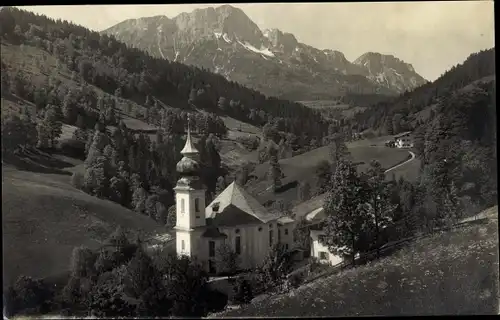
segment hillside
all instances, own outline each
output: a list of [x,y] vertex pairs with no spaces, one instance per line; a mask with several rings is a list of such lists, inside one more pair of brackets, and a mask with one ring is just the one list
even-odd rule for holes
[[293,100],[319,100],[352,93],[361,94],[385,94],[394,95],[413,89],[426,82],[410,65],[393,56],[370,52],[364,54],[352,62],[348,61],[342,52],[328,49],[321,50],[297,41],[295,35],[276,29],[261,30],[241,9],[226,5],[221,6],[195,10],[189,13],[182,13],[172,18],[164,16],[147,17],[125,20],[103,31],[102,34],[112,35],[131,46],[145,50],[153,56],[200,67],[222,75],[226,78],[250,87],[266,94]]
[[[203,69],[160,58],[155,58],[140,50],[131,48],[111,37],[62,21],[56,21],[11,7],[0,12],[1,27],[4,32],[2,36],[2,52],[11,50],[14,56],[25,51],[41,50],[43,54],[33,54],[34,61],[23,59],[14,64],[2,55],[2,70],[6,71],[6,80],[26,81],[34,75],[34,83],[29,84],[36,90],[43,86],[38,81],[46,77],[58,77],[58,74],[66,74],[61,84],[72,81],[78,84],[77,88],[86,87],[92,90],[96,88],[118,100],[117,108],[127,115],[143,117],[148,112],[147,120],[158,125],[161,118],[152,116],[162,109],[174,109],[180,112],[191,112],[195,107],[222,116],[227,116],[259,127],[272,119],[286,119],[284,132],[300,135],[306,133],[309,139],[322,137],[328,126],[319,113],[297,103],[265,96],[258,92],[226,79],[222,76]],[[60,83],[45,80],[43,87],[50,85],[50,89],[44,88],[49,92]],[[65,90],[62,88],[55,93],[61,103],[64,98]],[[97,101],[87,101],[89,109],[98,110]],[[27,67],[35,62],[35,67]]]
[[498,238],[498,207],[494,207],[495,213],[485,220],[469,224],[451,231],[445,231],[418,240],[394,255],[372,263],[313,281],[287,293],[262,299],[240,309],[228,311],[214,315],[214,317],[307,317],[384,316],[437,315],[457,315],[498,314],[499,285]]
[[95,249],[119,226],[125,229],[141,233],[145,237],[166,232],[165,228],[149,218],[127,209],[115,203],[94,197],[74,188],[70,183],[72,168],[82,162],[74,159],[35,152],[29,154],[30,159],[24,161],[30,165],[20,166],[20,162],[16,163],[20,168],[2,163],[2,212],[4,263],[4,286],[8,284],[22,274],[34,277],[44,277],[61,274],[68,270],[71,254],[74,247],[82,245]]
[[[281,181],[283,186],[288,185],[284,191],[274,194],[270,189],[270,183],[266,177],[269,170],[269,161],[258,165],[251,174],[254,178],[247,185],[248,190],[259,197],[262,203],[279,199],[286,201],[284,203],[295,203],[298,199],[298,191],[299,183],[309,183],[312,192],[316,192],[317,178],[316,168],[319,164],[330,159],[329,150],[329,146],[324,146],[290,158],[279,160],[280,166],[284,176]],[[357,164],[360,171],[366,170],[372,160],[376,160],[380,162],[383,167],[387,169],[396,165],[408,159],[409,155],[408,150],[393,148],[389,148],[384,146],[385,141],[391,139],[393,136],[384,136],[371,139],[360,140],[346,143],[351,156],[352,161]],[[409,163],[400,169],[396,177],[402,176],[409,167],[415,169],[414,163]],[[408,178],[417,178],[412,175],[407,175]]]
[[[395,129],[399,132],[404,132],[410,127],[418,126],[419,123],[425,122],[426,118],[422,118],[422,114],[430,115],[430,109],[435,109],[435,104],[440,104],[447,99],[452,96],[455,91],[467,86],[474,82],[483,78],[487,78],[495,75],[495,48],[490,49],[471,54],[463,63],[453,67],[433,82],[429,82],[411,91],[396,97],[377,102],[354,117],[353,123],[359,131],[363,131],[367,129],[376,129],[387,133]],[[401,122],[401,129],[393,127],[393,121]],[[417,119],[421,120],[417,125]]]

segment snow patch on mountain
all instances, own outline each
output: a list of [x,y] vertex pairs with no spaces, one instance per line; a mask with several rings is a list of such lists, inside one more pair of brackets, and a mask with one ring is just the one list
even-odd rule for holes
[[215,37],[218,39],[220,39],[220,38],[222,35],[222,33],[218,32],[214,32]]
[[248,50],[257,53],[268,56],[269,57],[275,57],[274,53],[271,52],[268,48],[264,48],[258,49],[253,46],[247,42],[243,43],[240,41],[237,42],[239,43]]

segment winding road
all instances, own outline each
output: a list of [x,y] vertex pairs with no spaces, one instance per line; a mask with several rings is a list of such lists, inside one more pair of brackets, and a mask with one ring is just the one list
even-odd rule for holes
[[406,161],[392,167],[386,170],[384,173],[387,173],[397,168],[410,162],[414,160],[415,158],[416,157],[414,152],[410,151],[409,151],[411,158],[407,160]]

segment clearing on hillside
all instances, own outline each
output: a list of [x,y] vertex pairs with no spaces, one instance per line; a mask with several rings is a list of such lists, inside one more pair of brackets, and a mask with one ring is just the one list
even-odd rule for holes
[[490,214],[488,218],[470,223],[451,231],[444,231],[419,240],[391,256],[376,262],[317,280],[289,292],[256,302],[237,310],[226,311],[216,317],[273,317],[330,316],[334,317],[353,316],[381,316],[429,315],[498,314],[499,285],[498,234],[498,207],[495,207],[495,214]]

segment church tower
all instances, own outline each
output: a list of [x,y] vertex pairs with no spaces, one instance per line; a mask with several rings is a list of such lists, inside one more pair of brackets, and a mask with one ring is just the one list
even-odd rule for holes
[[177,164],[176,168],[181,177],[180,177],[174,190],[176,195],[176,250],[178,255],[186,255],[190,257],[197,257],[200,237],[202,231],[206,225],[205,214],[205,190],[200,177],[199,152],[194,146],[191,139],[189,124],[189,115],[188,118],[188,124],[186,144],[181,151],[183,157]]

